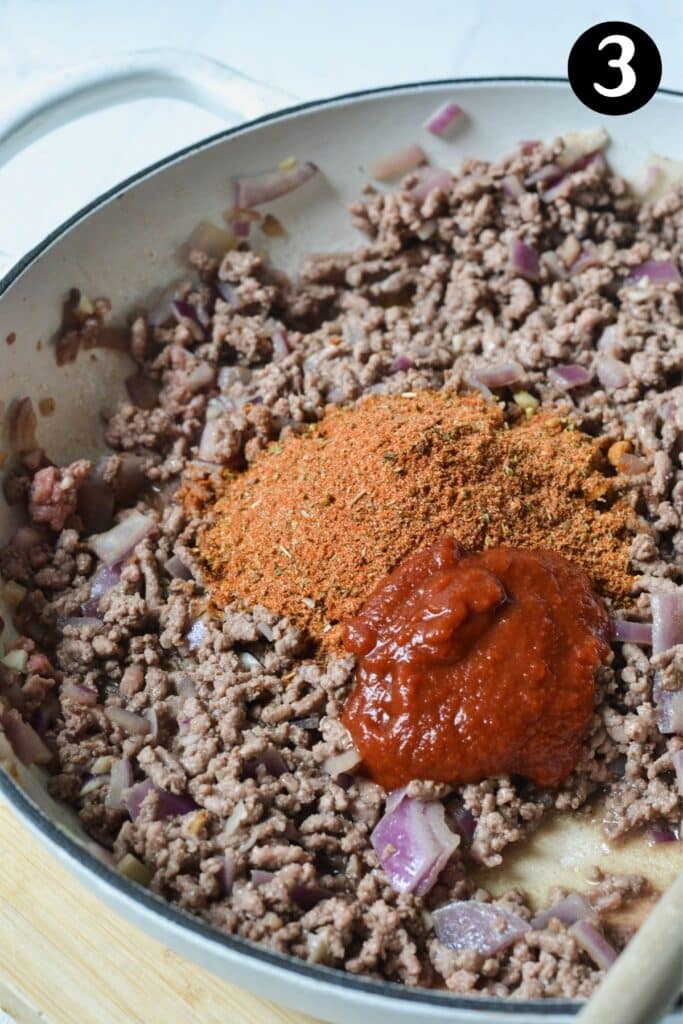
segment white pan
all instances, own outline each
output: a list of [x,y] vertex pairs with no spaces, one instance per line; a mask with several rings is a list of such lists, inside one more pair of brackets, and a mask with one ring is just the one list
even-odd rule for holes
[[[42,397],[56,401],[54,415],[40,420],[37,439],[54,462],[97,455],[103,448],[101,414],[112,406],[130,369],[121,352],[83,353],[74,364],[57,370],[50,340],[58,324],[63,293],[74,285],[90,296],[107,295],[120,315],[183,272],[175,253],[202,219],[221,223],[220,213],[231,204],[231,177],[268,168],[290,155],[315,161],[323,172],[317,184],[280,200],[273,207],[288,227],[288,237],[271,241],[272,260],[291,272],[306,251],[346,250],[359,243],[345,211],[367,179],[367,161],[412,142],[419,142],[436,165],[455,166],[464,156],[498,157],[523,138],[552,138],[567,131],[605,126],[612,138],[608,159],[621,173],[633,174],[650,152],[683,158],[683,94],[661,91],[645,108],[630,116],[602,119],[579,104],[564,81],[483,79],[418,84],[366,92],[267,113],[283,103],[284,97],[211,62],[187,55],[149,52],[76,72],[31,97],[0,125],[0,164],[46,130],[88,110],[143,95],[172,95],[192,99],[214,111],[236,111],[256,119],[199,143],[148,168],[83,209],[16,264],[0,283],[0,401],[30,394],[36,407]],[[92,892],[166,945],[228,980],[317,1017],[342,1024],[358,1018],[367,1024],[401,1021],[413,1024],[566,1021],[577,1013],[577,1004],[558,1001],[529,1002],[458,998],[442,992],[410,990],[299,962],[218,933],[110,871],[86,851],[77,822],[47,798],[41,780],[24,771],[19,782],[0,769],[0,791],[28,827]],[[453,142],[431,137],[420,126],[439,104],[453,96],[468,114],[468,124]],[[0,503],[0,541],[13,528],[9,509]],[[0,248],[11,249],[11,239],[0,238]],[[11,331],[17,336],[14,345],[4,344]]]

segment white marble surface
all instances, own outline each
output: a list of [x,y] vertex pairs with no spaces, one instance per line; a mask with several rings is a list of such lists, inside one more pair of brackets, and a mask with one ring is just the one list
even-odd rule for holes
[[[27,83],[80,61],[122,51],[157,46],[185,47],[202,52],[304,99],[384,84],[453,76],[496,74],[565,75],[567,53],[576,37],[600,17],[632,21],[649,31],[662,51],[665,87],[683,88],[683,8],[679,0],[625,0],[601,4],[599,16],[592,1],[576,0],[560,5],[543,0],[410,0],[347,0],[342,4],[329,0],[252,0],[248,3],[231,0],[121,0],[108,5],[77,0],[0,0],[0,106],[8,104]],[[143,101],[85,118],[39,142],[0,171],[0,251],[18,256],[91,198],[148,163],[225,125],[223,120],[187,105],[168,101]]]
[[[683,8],[679,0],[625,0],[601,4],[598,16],[594,2],[575,0],[559,5],[543,0],[367,0],[284,0],[182,0],[120,0],[108,5],[77,0],[0,0],[0,100],[6,105],[30,81],[84,60],[127,50],[161,46],[182,47],[205,53],[257,78],[305,99],[386,84],[452,76],[519,74],[564,76],[569,48],[580,33],[599,19],[629,20],[647,30],[658,44],[663,60],[663,85],[683,90]],[[165,154],[223,128],[225,121],[184,104],[161,101],[146,101],[86,117],[38,143],[0,170],[0,251],[19,256],[65,218],[111,185]],[[10,1020],[0,1012],[0,1024]]]

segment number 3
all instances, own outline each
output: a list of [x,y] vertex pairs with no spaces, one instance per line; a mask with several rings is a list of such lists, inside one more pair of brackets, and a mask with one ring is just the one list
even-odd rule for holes
[[618,57],[608,61],[608,66],[619,69],[621,73],[621,82],[616,87],[610,88],[605,87],[598,82],[593,82],[593,86],[597,92],[606,97],[617,98],[629,94],[635,86],[637,81],[635,73],[630,63],[635,54],[635,45],[629,36],[614,34],[603,38],[598,47],[599,52],[606,46],[613,43],[620,47],[620,52]]

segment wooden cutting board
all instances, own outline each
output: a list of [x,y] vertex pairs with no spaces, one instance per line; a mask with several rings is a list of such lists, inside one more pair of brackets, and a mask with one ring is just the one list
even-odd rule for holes
[[13,811],[0,799],[0,1007],[19,1024],[155,1024],[162,1021],[179,1024],[316,1024],[310,1017],[278,1007],[218,979],[160,945],[104,905],[49,854],[17,819]]
[[[310,1017],[280,1008],[224,982],[176,955],[132,926],[93,896],[38,843],[0,799],[0,1006],[20,1024],[151,1024],[157,1021],[187,1024],[315,1024]],[[606,871],[646,873],[656,891],[665,888],[683,867],[683,844],[673,843],[651,848],[643,837],[610,847],[601,835],[598,809],[593,816],[563,815],[547,821],[529,841],[508,852],[501,868],[480,872],[479,879],[496,894],[515,884],[526,887],[536,905],[543,905],[552,884],[587,889],[586,876],[592,864],[599,863]],[[642,919],[652,906],[654,893],[618,918]]]

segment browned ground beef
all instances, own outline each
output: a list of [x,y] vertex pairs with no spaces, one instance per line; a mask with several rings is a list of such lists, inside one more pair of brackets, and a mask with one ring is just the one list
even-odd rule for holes
[[[594,435],[629,441],[648,469],[630,480],[630,498],[647,525],[633,545],[634,617],[649,618],[650,592],[680,584],[683,561],[683,481],[680,434],[683,423],[681,283],[641,287],[624,283],[630,269],[649,258],[671,258],[680,266],[683,249],[683,191],[641,206],[599,161],[569,176],[561,195],[545,203],[531,183],[520,197],[510,197],[500,183],[506,174],[525,181],[560,152],[559,143],[513,154],[496,164],[468,161],[447,195],[435,191],[420,208],[410,196],[411,177],[395,193],[368,192],[351,213],[368,242],[352,254],[310,257],[295,284],[272,271],[261,257],[248,250],[229,252],[221,262],[193,252],[194,277],[177,290],[202,315],[154,328],[142,314],[131,326],[131,351],[143,374],[158,384],[158,403],[149,409],[122,402],[109,422],[107,438],[113,452],[137,454],[151,486],[134,497],[119,494],[117,509],[135,507],[154,516],[159,526],[133,551],[117,583],[80,623],[96,562],[74,503],[84,463],[60,471],[20,467],[10,485],[45,534],[6,546],[0,557],[2,576],[27,588],[17,616],[31,658],[22,677],[6,672],[2,686],[32,722],[43,713],[42,728],[57,753],[51,791],[76,806],[88,833],[119,859],[132,852],[150,868],[152,889],[227,931],[311,960],[408,984],[445,985],[454,991],[525,997],[588,995],[601,974],[561,924],[531,932],[497,957],[453,953],[436,940],[426,911],[455,898],[491,899],[471,881],[472,866],[498,864],[506,847],[531,832],[551,808],[578,809],[598,790],[607,792],[609,837],[652,824],[676,828],[682,815],[670,761],[683,739],[659,735],[651,695],[653,670],[661,667],[670,688],[682,685],[683,648],[654,659],[633,644],[618,645],[599,677],[600,698],[580,766],[559,791],[541,791],[519,779],[501,778],[455,788],[414,782],[410,794],[443,799],[453,828],[464,805],[477,825],[471,842],[463,841],[428,897],[398,896],[390,887],[368,839],[383,810],[386,793],[361,775],[334,783],[324,761],[349,745],[339,718],[354,666],[349,656],[318,661],[308,640],[272,609],[230,610],[188,646],[187,632],[201,614],[205,597],[200,579],[173,579],[163,566],[174,552],[191,564],[185,543],[192,532],[172,494],[205,429],[201,458],[239,469],[269,443],[320,418],[327,403],[353,402],[368,392],[394,393],[431,387],[466,390],[469,372],[512,358],[524,367],[523,389]],[[199,809],[157,820],[157,795],[149,795],[137,820],[104,806],[105,787],[86,787],[98,757],[131,758],[137,781],[147,778],[173,794],[189,793]],[[615,355],[628,366],[629,384],[608,394],[596,379],[568,395],[546,377],[555,364],[578,363],[594,372],[597,339],[612,324]],[[540,283],[531,283],[510,269],[509,245],[518,236],[543,254]],[[105,712],[119,706],[137,713],[156,711],[158,737],[127,735]],[[604,880],[592,893],[598,910],[610,909],[640,889],[639,880]],[[229,895],[221,887],[225,851],[235,860],[235,882]],[[569,270],[584,246],[593,245],[596,262],[579,273]],[[512,891],[501,902],[530,919],[524,893]],[[93,706],[75,700],[73,684],[86,684],[99,694]],[[510,418],[522,414],[509,389],[498,390]],[[113,481],[122,463],[118,453],[102,468]],[[254,885],[253,870],[273,872],[265,883]],[[216,279],[226,284],[229,301],[217,296]],[[314,907],[310,889],[327,890]],[[396,357],[408,357],[409,369],[396,369]]]

